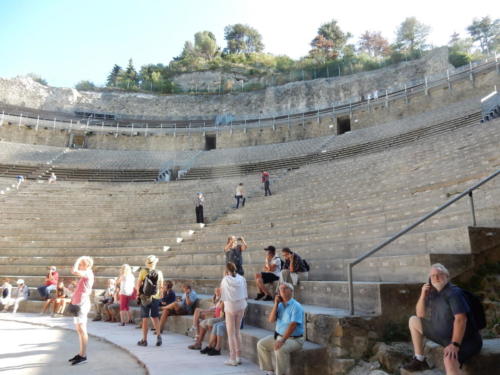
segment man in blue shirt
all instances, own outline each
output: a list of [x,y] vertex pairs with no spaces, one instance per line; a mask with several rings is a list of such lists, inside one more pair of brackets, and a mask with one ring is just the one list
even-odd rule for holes
[[195,305],[198,299],[196,292],[192,289],[190,285],[184,283],[183,288],[184,293],[180,301],[176,301],[166,306],[162,312],[160,322],[160,333],[162,333],[165,325],[170,314],[171,315],[192,315],[194,311]]
[[420,297],[416,306],[416,316],[412,316],[409,321],[410,330],[415,353],[414,359],[403,368],[409,371],[423,371],[429,368],[424,356],[423,338],[425,337],[443,346],[444,350],[444,363],[447,375],[455,375],[462,374],[461,367],[464,362],[481,350],[482,340],[473,318],[470,313],[470,307],[461,289],[449,282],[449,271],[441,264],[437,263],[431,266],[429,283],[423,285]]
[[[296,300],[292,298],[294,289],[292,284],[284,283],[279,286],[279,293],[275,299],[273,308],[269,316],[268,320],[272,323],[276,322],[275,334],[265,337],[258,341],[257,345],[260,368],[268,374],[285,375],[290,373],[289,369],[290,365],[290,353],[301,349],[305,341],[304,332],[304,311],[301,305]],[[275,355],[276,369],[273,368],[272,359],[273,354]]]

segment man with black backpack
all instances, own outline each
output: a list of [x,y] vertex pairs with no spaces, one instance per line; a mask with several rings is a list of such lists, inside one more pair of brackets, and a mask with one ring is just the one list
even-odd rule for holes
[[442,264],[436,263],[431,268],[429,282],[423,285],[420,297],[416,306],[416,316],[412,316],[409,321],[409,326],[416,357],[402,368],[410,372],[417,371],[423,371],[429,368],[424,356],[423,337],[444,346],[444,363],[447,375],[456,375],[462,373],[461,368],[464,363],[473,356],[480,352],[482,345],[482,340],[479,330],[484,327],[484,311],[474,295],[457,287],[449,282],[449,272]]
[[139,274],[136,287],[138,292],[138,302],[141,307],[142,329],[142,338],[137,344],[140,346],[147,346],[148,318],[151,318],[157,337],[156,346],[162,346],[162,339],[160,334],[159,319],[160,302],[162,298],[162,292],[161,287],[163,284],[163,276],[161,271],[155,269],[158,262],[158,257],[151,255],[147,257],[145,264],[146,268],[142,269]]

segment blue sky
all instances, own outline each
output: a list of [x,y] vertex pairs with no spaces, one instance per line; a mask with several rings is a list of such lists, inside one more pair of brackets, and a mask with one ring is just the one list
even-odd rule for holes
[[432,27],[429,41],[435,45],[446,44],[454,30],[465,36],[465,27],[471,23],[473,18],[489,15],[498,19],[498,6],[495,0],[475,0],[473,6],[461,6],[450,0],[421,0],[417,2],[404,2],[400,0],[356,1],[311,0],[303,1],[277,0],[119,0],[0,0],[0,44],[3,53],[0,59],[0,77],[7,78],[32,72],[39,74],[52,85],[71,87],[80,80],[89,80],[102,85],[115,62],[123,67],[131,57],[136,67],[148,63],[167,63],[175,56],[179,55],[186,40],[191,40],[197,31],[208,30],[214,33],[220,46],[224,47],[223,31],[226,24],[245,23],[254,27],[262,34],[266,52],[298,58],[307,54],[310,42],[321,24],[335,18],[343,29],[355,35],[354,42],[364,30],[379,31],[392,42],[397,27],[406,17],[415,16],[420,21]]

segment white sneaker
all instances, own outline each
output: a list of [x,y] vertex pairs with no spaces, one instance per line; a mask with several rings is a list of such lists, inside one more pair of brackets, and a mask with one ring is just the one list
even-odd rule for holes
[[241,357],[236,357],[236,361],[239,366],[242,362],[240,358]]
[[230,360],[226,360],[224,363],[225,365],[230,366],[237,366],[238,364],[239,363],[235,360],[234,360],[228,359]]

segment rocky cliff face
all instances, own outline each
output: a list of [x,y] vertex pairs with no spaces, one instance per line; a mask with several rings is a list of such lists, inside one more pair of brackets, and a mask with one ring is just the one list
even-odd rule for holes
[[[213,119],[216,115],[231,114],[238,118],[254,118],[260,116],[275,116],[313,110],[330,106],[335,102],[348,100],[378,90],[381,94],[386,88],[390,91],[401,87],[404,83],[445,71],[450,68],[447,58],[448,53],[446,48],[442,48],[419,60],[402,63],[374,71],[340,77],[290,83],[248,93],[233,93],[222,95],[156,95],[137,93],[105,92],[80,92],[74,89],[43,86],[26,77],[20,77],[12,79],[0,79],[0,103],[43,110],[70,112],[77,110],[87,110],[135,116],[155,117],[167,119]],[[217,72],[202,72],[177,77],[189,83],[195,79],[201,84],[220,79]],[[238,82],[242,77],[236,76],[227,78]]]

